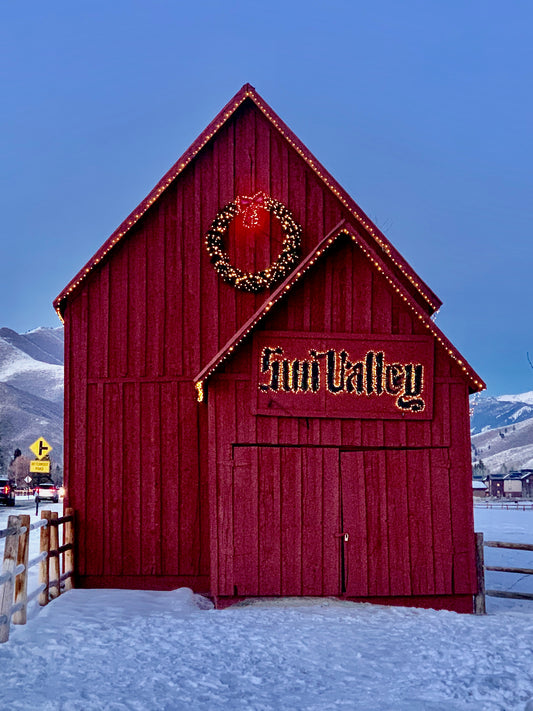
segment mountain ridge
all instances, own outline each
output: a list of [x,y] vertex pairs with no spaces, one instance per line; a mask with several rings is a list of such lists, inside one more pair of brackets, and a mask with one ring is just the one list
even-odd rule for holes
[[11,329],[4,327],[0,329],[0,338],[7,342],[19,350],[25,353],[35,360],[51,364],[60,365],[64,365],[64,357],[63,350],[64,344],[62,327],[49,328],[41,327],[34,329],[23,334],[19,334]]
[[494,472],[533,468],[533,390],[522,394],[494,396],[476,394],[471,397],[471,424],[472,458],[473,463],[482,462],[488,472]]

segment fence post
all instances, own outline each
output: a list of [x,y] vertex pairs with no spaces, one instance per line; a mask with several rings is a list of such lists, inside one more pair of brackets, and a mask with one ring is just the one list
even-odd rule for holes
[[24,570],[16,577],[15,584],[15,604],[22,603],[22,608],[13,614],[13,624],[26,624],[27,616],[27,592],[28,570],[29,539],[30,537],[30,515],[19,515],[21,527],[26,527],[26,532],[19,536],[18,546],[17,565],[24,564]]
[[[11,576],[2,586],[0,598],[0,614],[1,618],[0,627],[0,643],[8,641],[10,628],[11,614],[11,610],[13,603],[14,580]],[[2,574],[9,574],[13,576],[16,565],[16,561],[18,544],[18,530],[20,527],[20,519],[16,516],[8,516],[8,528],[14,528],[17,532],[6,537],[2,570]]]
[[[69,590],[73,588],[74,560],[74,550],[71,548],[65,552],[64,557],[64,564],[63,562],[64,573],[70,573],[70,576],[65,579],[65,590]],[[74,508],[67,508],[64,513],[68,517],[72,517],[72,520],[68,521],[64,524],[64,544],[74,546]]]
[[484,560],[484,538],[483,533],[475,533],[476,549],[476,563],[477,585],[477,593],[474,598],[474,613],[479,615],[486,614],[485,589]]
[[41,511],[41,519],[47,519],[48,524],[40,529],[40,553],[46,552],[46,557],[40,562],[39,579],[40,584],[44,584],[44,589],[39,596],[39,605],[44,606],[48,604],[49,600],[49,561],[50,539],[50,527],[51,511]]
[[59,528],[57,524],[58,514],[56,511],[50,512],[51,516],[50,520],[49,555],[50,560],[49,573],[52,582],[51,586],[49,580],[49,589],[50,599],[56,599],[60,594],[60,560],[58,551],[59,545]]

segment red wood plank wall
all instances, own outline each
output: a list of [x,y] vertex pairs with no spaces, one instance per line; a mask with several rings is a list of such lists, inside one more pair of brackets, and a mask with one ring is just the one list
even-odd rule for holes
[[[209,405],[197,406],[192,379],[263,302],[265,296],[241,293],[219,280],[204,247],[204,236],[218,210],[237,196],[262,190],[287,205],[302,228],[303,256],[348,213],[254,105],[246,101],[114,250],[88,275],[66,305],[66,467],[69,503],[79,518],[79,584],[90,585],[163,588],[186,584],[221,595],[256,589],[264,594],[333,593],[341,576],[339,546],[316,532],[337,527],[341,495],[341,448],[391,448],[384,461],[363,453],[377,473],[378,489],[369,475],[362,478],[357,506],[368,503],[367,527],[389,537],[390,549],[378,559],[390,582],[377,585],[379,594],[399,594],[398,590],[429,590],[422,575],[433,576],[433,594],[472,593],[472,519],[466,471],[469,460],[467,421],[450,413],[467,412],[467,386],[442,352],[436,351],[435,415],[432,422],[338,420],[253,417],[250,411],[250,343],[209,383]],[[367,334],[415,334],[423,332],[357,247],[336,247],[290,294],[290,308],[276,307],[263,327],[277,330]],[[274,218],[254,243],[229,228],[227,242],[232,262],[249,271],[263,267],[277,257],[283,237]],[[408,543],[390,535],[407,515],[414,521],[408,544],[417,541],[414,563],[391,576],[389,563]],[[433,546],[433,565],[417,578],[414,571],[429,539]],[[252,539],[261,540],[257,570],[245,572],[246,556]],[[401,489],[398,498],[381,499],[383,487]],[[411,475],[407,457],[426,475]],[[438,508],[431,504],[436,488],[440,491]],[[234,447],[267,443],[275,448]],[[424,448],[406,455],[405,447]],[[275,521],[267,521],[271,511],[277,511]]]

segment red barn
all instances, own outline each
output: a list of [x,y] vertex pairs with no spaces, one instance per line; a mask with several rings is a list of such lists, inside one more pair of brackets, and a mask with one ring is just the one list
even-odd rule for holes
[[243,596],[343,596],[350,599],[471,611],[476,585],[471,484],[468,393],[484,388],[482,381],[431,320],[441,302],[363,212],[249,84],[245,85],[56,299],[55,306],[65,324],[66,371],[65,462],[68,505],[75,509],[79,526],[77,583],[81,586],[165,589],[188,586],[225,604]]

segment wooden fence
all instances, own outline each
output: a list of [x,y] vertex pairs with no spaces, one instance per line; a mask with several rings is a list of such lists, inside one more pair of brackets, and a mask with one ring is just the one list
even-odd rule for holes
[[[28,603],[38,596],[39,605],[43,606],[66,590],[71,589],[74,569],[74,517],[72,509],[66,509],[65,516],[59,518],[57,512],[42,511],[40,521],[30,524],[30,515],[8,516],[8,528],[0,531],[0,538],[6,538],[5,545],[2,572],[0,576],[0,643],[8,640],[11,620],[14,624],[26,624]],[[31,532],[40,530],[40,554],[32,560],[28,560]],[[39,586],[28,594],[28,570],[39,564]],[[59,528],[63,524],[63,545],[59,546]]]
[[476,533],[476,553],[478,588],[478,592],[475,598],[475,614],[485,614],[486,610],[485,597],[487,596],[528,600],[533,600],[533,593],[485,589],[485,571],[490,571],[512,573],[526,575],[533,575],[533,568],[528,568],[489,566],[484,565],[484,548],[489,547],[529,551],[533,551],[533,544],[503,542],[499,541],[485,541],[482,533]]

